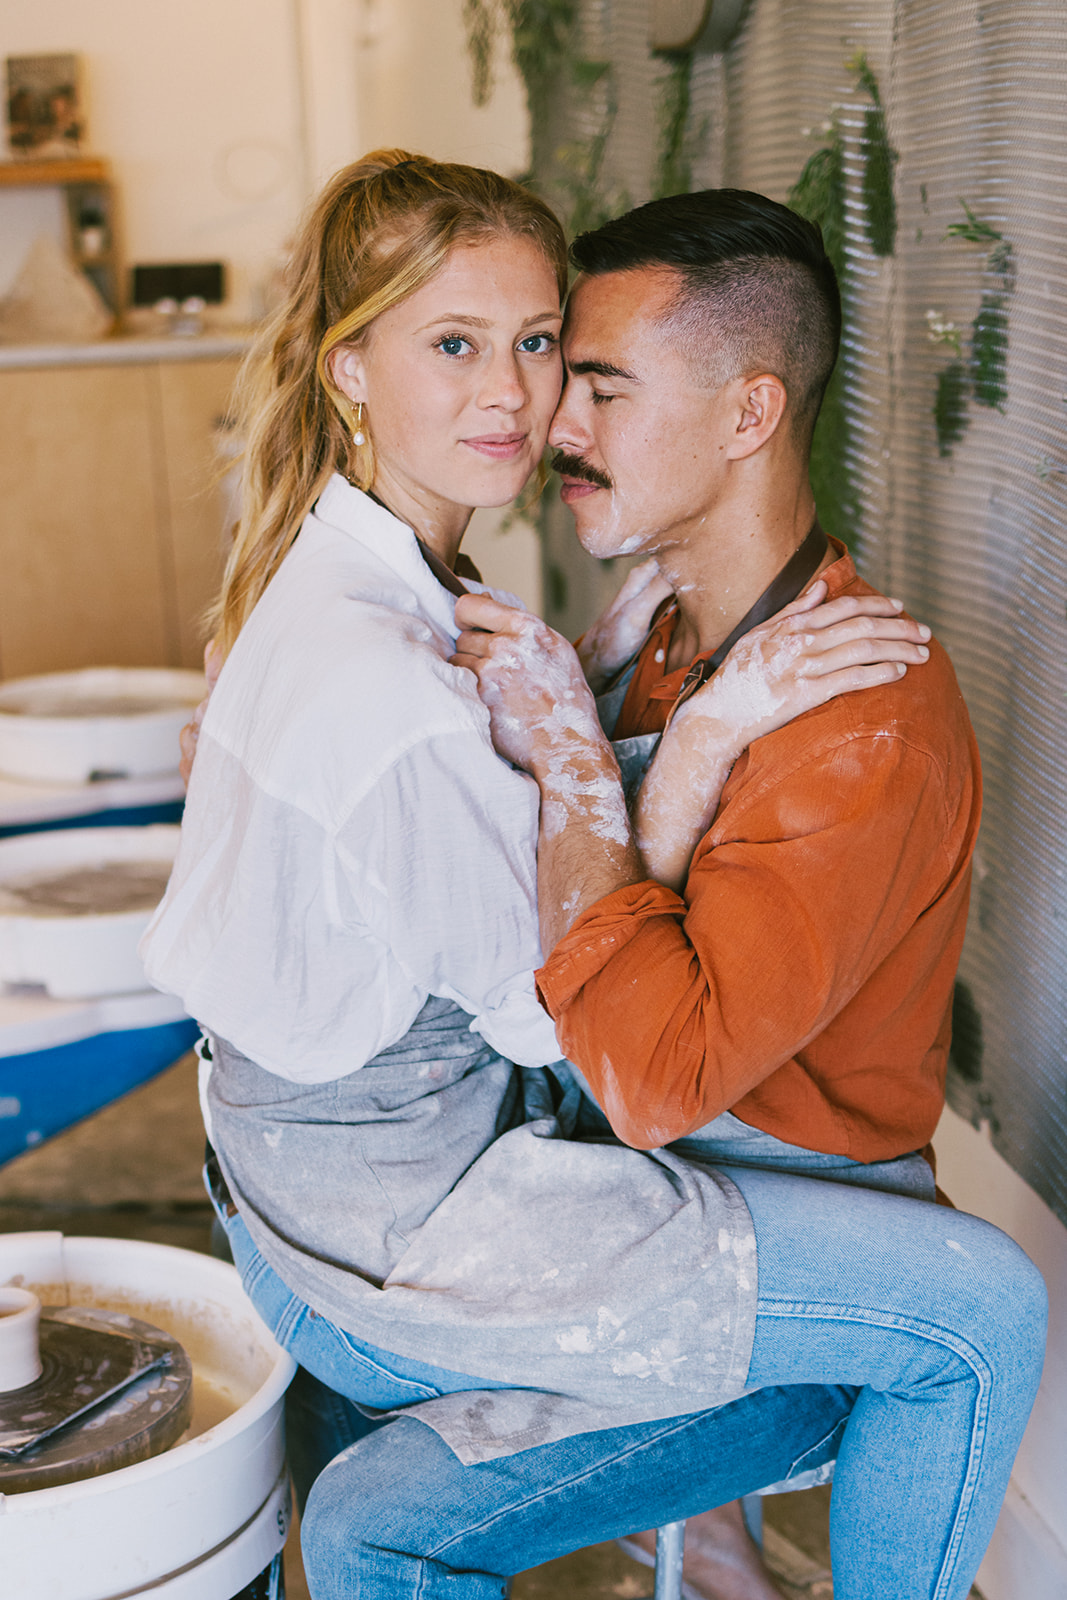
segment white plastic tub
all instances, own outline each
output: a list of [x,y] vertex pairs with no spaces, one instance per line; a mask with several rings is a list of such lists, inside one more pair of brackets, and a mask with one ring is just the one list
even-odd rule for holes
[[0,773],[23,781],[85,783],[95,776],[132,777],[177,771],[180,759],[179,732],[206,691],[205,679],[197,672],[170,669],[108,667],[13,680],[0,685]]
[[[78,999],[143,990],[147,985],[137,946],[155,908],[67,915],[31,914],[0,904],[0,983],[11,985],[41,985],[55,998]],[[173,864],[181,829],[174,825],[162,824],[144,827],[71,829],[41,832],[0,840],[0,888],[67,872],[98,869],[109,863],[153,863],[165,878]]]
[[53,1232],[0,1235],[0,1283],[30,1287],[45,1304],[81,1304],[127,1311],[176,1335],[191,1358],[194,1371],[194,1418],[187,1439],[151,1460],[72,1485],[0,1497],[0,1592],[13,1600],[102,1600],[149,1595],[175,1600],[228,1600],[263,1571],[283,1544],[290,1516],[284,1471],[283,1396],[295,1368],[255,1313],[232,1266],[190,1252],[142,1242],[71,1238]]

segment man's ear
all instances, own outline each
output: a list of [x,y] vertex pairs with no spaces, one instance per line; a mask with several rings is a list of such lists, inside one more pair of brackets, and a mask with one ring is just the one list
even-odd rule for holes
[[327,358],[326,366],[335,387],[348,397],[353,404],[368,402],[363,356],[360,347],[354,344],[344,344],[336,347]]
[[751,456],[774,435],[782,421],[787,405],[787,392],[782,380],[772,373],[762,373],[755,376],[737,380],[737,421],[734,436],[727,448],[727,458],[738,460]]

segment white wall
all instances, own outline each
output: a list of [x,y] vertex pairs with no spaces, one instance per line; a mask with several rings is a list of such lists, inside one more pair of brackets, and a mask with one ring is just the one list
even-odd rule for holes
[[1067,1229],[993,1148],[985,1132],[976,1130],[950,1110],[945,1110],[935,1138],[939,1182],[958,1206],[999,1226],[1025,1249],[1045,1277],[1051,1299],[1048,1348],[1042,1385],[1016,1464],[1006,1504],[977,1583],[987,1600],[1062,1600],[1067,1593]]
[[[179,8],[151,0],[5,0],[0,12],[0,56],[71,50],[84,56],[90,149],[111,160],[119,187],[127,262],[223,258],[231,268],[232,310],[238,318],[249,316],[305,201],[331,171],[376,144],[403,143],[446,157],[519,171],[526,161],[527,131],[521,87],[505,57],[498,64],[499,89],[488,108],[473,108],[462,24],[462,0],[184,0]],[[5,292],[36,230],[54,231],[54,220],[30,215],[31,203],[0,193],[0,293]]]
[[[496,66],[497,92],[487,108],[473,107],[460,0],[186,0],[177,8],[152,0],[4,0],[0,12],[0,56],[74,50],[84,57],[90,150],[111,160],[118,189],[126,262],[224,259],[229,270],[230,300],[224,315],[239,322],[253,319],[305,202],[332,172],[370,147],[397,145],[517,173],[527,161],[528,125],[522,89],[504,50]],[[36,234],[65,238],[63,211],[57,190],[0,190],[0,296],[7,292]],[[516,591],[534,608],[540,605],[539,548],[530,529],[520,524],[499,535],[497,519],[482,515],[470,534],[488,581]]]

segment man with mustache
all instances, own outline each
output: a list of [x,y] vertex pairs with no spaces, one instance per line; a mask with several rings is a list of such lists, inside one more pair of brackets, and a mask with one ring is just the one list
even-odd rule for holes
[[[543,791],[537,877],[545,964],[537,978],[563,1048],[620,1139],[642,1149],[668,1145],[691,1158],[769,1166],[932,1199],[933,1176],[922,1156],[942,1109],[953,980],[964,932],[981,789],[977,753],[962,699],[943,650],[903,680],[837,699],[740,750],[724,748],[716,718],[717,671],[731,646],[818,578],[831,597],[868,592],[845,549],[819,529],[807,472],[812,430],[836,354],[840,323],[838,288],[815,229],[763,197],[721,190],[652,203],[578,240],[572,254],[581,274],[568,304],[564,335],[567,385],[549,437],[581,545],[595,557],[652,556],[577,652],[539,621],[475,595],[459,601],[457,660],[477,672],[500,752],[532,773]],[[707,1595],[759,1597],[779,1592],[755,1567],[736,1515],[712,1520],[730,1548],[704,1563]],[[600,726],[588,711],[587,679],[600,692]],[[630,824],[625,801],[648,769]],[[776,648],[762,635],[752,652]]]

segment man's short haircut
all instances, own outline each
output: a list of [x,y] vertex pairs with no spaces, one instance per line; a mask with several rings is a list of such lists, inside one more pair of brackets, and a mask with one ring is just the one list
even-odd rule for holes
[[749,191],[718,189],[680,195],[648,203],[580,237],[571,245],[571,259],[582,272],[592,276],[650,267],[671,270],[680,275],[679,293],[663,318],[663,331],[685,351],[700,384],[715,389],[734,377],[768,371],[781,378],[787,392],[795,437],[806,450],[836,360],[841,331],[841,303],[835,270],[826,253],[819,228],[779,203]]

